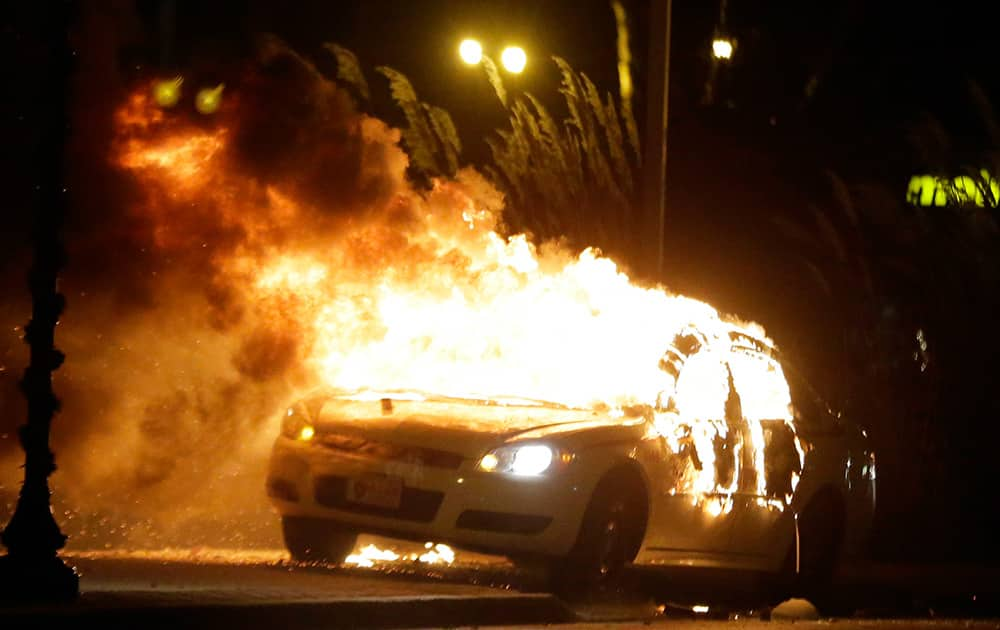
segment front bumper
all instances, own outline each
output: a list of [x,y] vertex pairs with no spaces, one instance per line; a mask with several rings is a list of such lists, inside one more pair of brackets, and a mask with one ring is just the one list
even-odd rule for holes
[[[346,453],[280,436],[275,442],[271,457],[267,485],[268,495],[281,515],[326,518],[355,528],[360,532],[380,533],[422,541],[448,542],[462,547],[509,555],[562,555],[569,551],[575,541],[593,485],[586,474],[586,466],[575,465],[546,476],[519,478],[477,470],[477,461],[465,459],[455,468],[445,468],[416,463],[408,463]],[[350,502],[347,497],[347,480],[370,474],[388,475],[401,478],[404,486],[399,509],[390,509]]]

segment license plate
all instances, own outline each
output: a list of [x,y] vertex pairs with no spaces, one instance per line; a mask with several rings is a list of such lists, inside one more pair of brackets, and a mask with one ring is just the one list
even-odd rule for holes
[[403,484],[402,478],[382,475],[368,475],[357,478],[350,479],[347,485],[347,500],[356,503],[390,509],[398,509],[401,503]]

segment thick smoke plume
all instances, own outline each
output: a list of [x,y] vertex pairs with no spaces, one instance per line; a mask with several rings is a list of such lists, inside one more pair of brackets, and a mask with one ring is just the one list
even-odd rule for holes
[[[261,490],[267,450],[277,430],[276,417],[293,393],[315,383],[302,365],[304,335],[281,302],[254,303],[239,287],[260,270],[253,265],[282,251],[321,252],[340,245],[352,226],[379,219],[378,239],[356,254],[375,267],[391,242],[403,243],[415,217],[392,200],[405,185],[406,156],[398,147],[399,132],[356,112],[349,97],[293,53],[271,42],[242,78],[240,90],[226,94],[226,107],[209,121],[190,111],[159,110],[150,102],[148,84],[137,85],[126,102],[90,116],[107,117],[92,124],[112,134],[107,154],[76,156],[97,179],[82,192],[112,202],[99,209],[85,199],[67,237],[71,261],[61,287],[70,302],[56,339],[69,358],[54,383],[64,404],[51,436],[59,467],[53,481],[57,514],[74,547],[276,543],[276,527]],[[6,334],[0,347],[0,403],[5,412],[0,424],[0,519],[9,518],[20,479],[16,429],[26,410],[16,384],[28,357],[19,337],[30,307],[15,264],[4,270],[8,297],[0,313]],[[162,142],[169,148],[176,137],[182,154],[160,157],[180,169],[166,178],[146,177],[151,166],[130,162],[129,150]],[[210,139],[203,144],[180,146],[189,137]],[[211,172],[199,170],[208,158],[216,160]]]

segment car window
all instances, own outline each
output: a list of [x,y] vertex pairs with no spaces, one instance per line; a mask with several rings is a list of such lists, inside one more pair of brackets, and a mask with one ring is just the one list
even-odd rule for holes
[[786,421],[780,420],[763,420],[761,424],[765,447],[764,452],[764,487],[766,496],[770,498],[781,498],[790,495],[794,488],[794,480],[796,475],[800,475],[802,470],[802,463],[795,442],[795,433]]

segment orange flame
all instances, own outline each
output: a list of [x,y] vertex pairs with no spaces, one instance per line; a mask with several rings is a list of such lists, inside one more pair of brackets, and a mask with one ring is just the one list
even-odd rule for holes
[[[405,185],[405,159],[396,145],[399,135],[369,118],[357,125],[360,141],[380,148],[364,155],[381,155],[396,186],[393,193],[345,217],[329,215],[300,196],[294,183],[260,180],[242,171],[232,156],[226,118],[212,130],[169,120],[139,93],[119,110],[115,162],[140,179],[149,198],[134,210],[154,224],[154,244],[166,252],[201,247],[207,249],[205,274],[266,329],[290,332],[297,341],[295,359],[313,381],[341,388],[416,389],[446,394],[521,396],[584,407],[599,402],[615,406],[638,403],[656,406],[655,425],[675,454],[691,442],[703,466],[685,470],[678,490],[722,497],[705,503],[706,511],[717,516],[731,511],[731,496],[742,483],[765,495],[763,420],[791,423],[789,391],[779,364],[733,350],[730,333],[745,333],[769,343],[760,327],[726,318],[704,302],[637,285],[614,261],[589,248],[576,255],[555,243],[534,244],[524,235],[504,236],[500,230],[501,196],[474,171],[464,169],[453,181],[437,180],[426,193]],[[679,331],[695,328],[706,343],[676,380],[660,368],[660,359]],[[745,431],[737,436],[725,420],[729,384],[726,365],[740,394]],[[735,453],[733,474],[720,480],[713,445],[715,439],[731,439]]]

